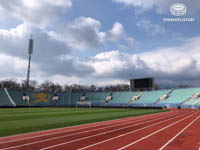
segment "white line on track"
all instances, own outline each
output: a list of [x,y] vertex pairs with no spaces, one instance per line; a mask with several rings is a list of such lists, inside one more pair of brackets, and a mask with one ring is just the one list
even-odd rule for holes
[[121,135],[114,137],[108,139],[94,144],[90,145],[87,146],[79,149],[77,150],[83,150],[97,145],[110,141],[115,139],[120,138],[127,135],[134,133],[138,131],[140,131],[147,128],[157,125],[162,123],[173,119],[181,116],[186,115],[185,114],[172,118],[153,124],[149,125],[150,126],[146,126],[142,128],[140,128],[135,130]]
[[[35,144],[36,144],[49,141],[58,139],[67,137],[83,133],[85,133],[93,131],[100,130],[100,129],[99,127],[98,129],[90,130],[85,131],[73,134],[72,134],[61,136],[56,137],[48,139],[42,140],[35,142],[33,142],[25,144],[14,146],[6,148],[3,149],[6,150],[16,148],[30,145]],[[105,134],[110,132],[114,132],[115,131],[124,129],[138,125],[143,124],[149,122],[150,122],[164,118],[166,118],[170,116],[171,116],[171,114],[166,116],[165,116],[158,119],[156,119],[140,123],[133,125],[128,126],[121,128],[117,128],[119,129],[112,130],[105,132],[104,132],[100,134],[95,135],[95,136]],[[134,122],[136,121],[133,121],[135,120],[131,121],[128,123]],[[102,129],[107,128],[109,127],[105,127],[101,128]],[[178,112],[177,115],[181,116]],[[143,118],[142,120],[146,119],[147,118]],[[150,119],[153,117],[149,118]],[[69,142],[71,142],[70,140]]]
[[[40,149],[40,150],[44,150],[60,146],[71,143],[86,139],[94,137],[101,135],[102,135],[113,132],[124,129],[129,128],[131,127],[129,126],[130,127],[126,127],[113,130],[98,134],[89,136],[82,138],[66,142],[51,146]],[[153,121],[161,119],[160,117],[159,119],[157,119],[141,123],[139,124],[142,124]],[[182,115],[180,115],[166,120],[165,121],[174,119],[175,118],[182,116]],[[140,125],[138,124],[134,125],[131,126],[133,127],[137,125]],[[186,114],[182,114],[184,115]],[[166,118],[165,116],[164,118]]]
[[162,150],[170,143],[178,136],[183,132],[195,122],[200,118],[200,114],[197,118],[196,116],[196,119],[195,119],[191,122],[177,134],[170,140],[159,149],[160,150]]
[[[169,112],[165,113],[152,114],[145,116],[127,117],[129,118],[117,119],[111,120],[100,122],[93,123],[87,124],[84,125],[86,126],[81,125],[79,125],[71,127],[73,129],[69,129],[70,127],[61,128],[53,129],[42,131],[36,132],[39,133],[40,133],[48,131],[52,131],[62,129],[68,129],[70,130],[63,131],[59,131],[51,133],[46,134],[42,134],[30,137],[26,137],[14,140],[7,141],[1,142],[0,143],[1,144],[9,143],[19,141],[30,139],[41,137],[48,136],[61,133],[65,133],[78,130],[86,129],[88,128],[100,126],[101,124],[106,125],[107,125],[124,121],[135,121],[133,120],[137,121],[144,119],[146,119],[146,117],[150,117],[153,116],[151,117],[166,115],[166,114],[170,114],[173,112]],[[79,126],[81,127],[82,126],[82,128],[75,128],[75,129],[72,127],[79,127]],[[31,133],[26,133],[29,134]],[[7,138],[9,137],[4,137]],[[22,133],[21,135],[23,135]]]
[[193,114],[186,117],[171,124],[167,126],[156,131],[152,133],[137,140],[125,146],[118,149],[118,150],[122,150],[135,144],[145,139],[149,138],[149,137],[154,135],[155,134],[160,132],[176,124],[192,116],[198,113],[198,112],[194,113]]

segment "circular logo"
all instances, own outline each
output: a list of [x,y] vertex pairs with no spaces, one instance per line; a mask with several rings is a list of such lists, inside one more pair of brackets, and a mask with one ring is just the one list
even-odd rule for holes
[[171,14],[175,16],[182,16],[186,14],[187,10],[187,6],[185,4],[179,3],[174,3],[176,4],[172,4],[170,7]]

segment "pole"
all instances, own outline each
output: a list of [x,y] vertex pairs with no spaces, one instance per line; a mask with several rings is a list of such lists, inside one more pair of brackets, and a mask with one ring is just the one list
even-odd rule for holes
[[31,54],[29,54],[28,68],[27,75],[26,88],[26,93],[29,89],[29,85],[30,75],[30,70],[31,58]]
[[29,56],[28,65],[27,77],[26,86],[25,92],[27,93],[29,89],[29,85],[30,73],[31,57],[31,55],[33,52],[33,46],[34,42],[32,38],[32,34],[30,40],[29,38],[28,52]]

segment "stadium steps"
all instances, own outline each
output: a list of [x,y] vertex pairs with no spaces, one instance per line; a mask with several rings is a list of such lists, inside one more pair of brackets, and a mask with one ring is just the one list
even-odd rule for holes
[[143,91],[139,91],[141,92],[138,92],[136,96],[133,96],[130,100],[127,105],[128,106],[132,104],[136,101],[138,101],[141,97],[141,96],[143,93]]
[[18,106],[26,106],[27,105],[25,101],[22,100],[23,92],[17,91],[8,91],[10,95],[13,99],[13,100],[16,104]]
[[184,105],[182,104],[187,105],[190,101],[195,100],[199,98],[199,93],[196,93],[194,94],[180,104],[182,105]]
[[2,107],[9,106],[13,106],[13,105],[10,101],[7,95],[4,90],[1,90],[0,93],[0,106]]
[[196,103],[193,105],[200,106],[200,98],[197,103]]
[[[168,93],[161,96],[155,101],[157,102],[154,102],[154,106],[155,105],[160,102],[169,98],[170,96],[174,91],[174,89],[173,89],[168,92]],[[166,98],[163,96],[168,96]]]
[[196,99],[193,99],[188,101],[183,104],[185,105],[198,105],[199,102],[200,104],[200,98]]

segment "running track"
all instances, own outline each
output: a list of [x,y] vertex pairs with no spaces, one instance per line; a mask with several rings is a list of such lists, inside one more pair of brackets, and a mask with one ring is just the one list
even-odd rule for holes
[[43,131],[0,138],[0,149],[3,150],[78,150],[144,150],[159,150],[200,150],[200,110],[171,110],[173,111],[156,114],[147,115],[143,116],[126,118],[89,124],[57,129]]

